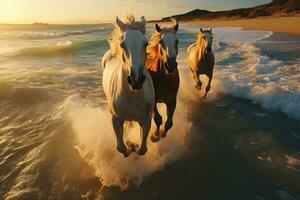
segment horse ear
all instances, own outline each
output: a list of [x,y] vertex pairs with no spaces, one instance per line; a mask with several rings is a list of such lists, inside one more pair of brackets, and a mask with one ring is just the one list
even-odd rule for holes
[[171,19],[173,23],[174,24],[173,29],[177,32],[179,25],[176,19],[175,18],[171,18]]
[[203,32],[203,30],[204,29],[200,28],[200,31]]
[[144,30],[144,34],[146,31],[146,20],[144,16],[142,16],[141,19],[141,25],[142,23]]
[[157,24],[155,24],[155,28],[157,32],[161,32],[161,29],[159,25]]
[[146,21],[144,16],[142,16],[141,18],[141,22],[144,26],[146,23]]
[[126,23],[125,25],[118,17],[117,15],[116,17],[116,21],[115,22],[117,26],[122,32],[125,31],[126,27]]

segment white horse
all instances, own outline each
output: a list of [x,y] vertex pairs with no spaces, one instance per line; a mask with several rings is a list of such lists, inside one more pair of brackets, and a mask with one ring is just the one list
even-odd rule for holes
[[[117,148],[125,157],[129,156],[131,152],[135,151],[140,155],[144,155],[147,151],[147,139],[151,125],[151,120],[155,98],[154,88],[151,77],[145,67],[146,53],[146,49],[148,42],[145,36],[146,28],[145,29],[146,22],[144,17],[141,18],[141,22],[136,22],[133,15],[126,15],[126,22],[122,22],[117,16],[115,24],[115,30],[110,41],[110,45],[111,49],[104,55],[102,60],[103,74],[102,83],[103,81],[103,88],[107,98],[108,107],[112,115],[112,123],[117,141]],[[130,145],[128,149],[124,143],[123,136],[123,126],[125,121],[134,121],[138,122],[141,128],[141,145],[137,151],[135,145]]]

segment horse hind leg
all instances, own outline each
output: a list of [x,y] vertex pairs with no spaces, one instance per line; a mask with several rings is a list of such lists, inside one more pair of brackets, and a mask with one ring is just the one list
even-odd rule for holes
[[193,73],[193,77],[195,82],[195,87],[197,90],[201,90],[202,85],[202,81],[201,83],[199,76],[200,74],[198,72],[194,71]]
[[156,129],[151,137],[152,142],[158,142],[160,138],[160,127],[162,123],[162,118],[158,111],[157,106],[157,104],[155,104],[154,109],[154,120],[156,125]]
[[176,97],[172,102],[167,104],[167,120],[164,127],[164,130],[161,136],[164,137],[166,137],[168,131],[172,128],[173,124],[173,116],[175,111],[176,105]]
[[114,131],[116,136],[117,142],[117,150],[125,156],[123,157],[128,157],[130,155],[131,151],[127,149],[126,145],[124,144],[123,135],[123,129],[124,121],[113,115],[112,119],[112,123]]

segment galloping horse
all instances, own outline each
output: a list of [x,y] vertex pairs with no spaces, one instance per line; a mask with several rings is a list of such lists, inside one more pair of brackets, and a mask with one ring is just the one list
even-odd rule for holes
[[202,83],[199,78],[200,74],[205,74],[209,79],[208,83],[205,90],[206,90],[204,97],[205,99],[210,89],[213,76],[214,62],[215,62],[214,55],[212,51],[212,42],[213,38],[212,29],[206,30],[202,30],[202,28],[200,28],[200,32],[197,37],[197,42],[189,46],[188,51],[187,49],[188,55],[188,65],[193,74],[194,79],[196,84],[195,87],[199,90],[201,90],[202,84]]
[[[103,71],[103,76],[102,80],[103,84],[103,88],[107,98],[108,107],[112,115],[112,123],[117,140],[117,150],[122,153],[125,157],[129,156],[131,152],[135,151],[140,155],[144,155],[147,151],[147,139],[151,125],[151,121],[155,99],[154,89],[150,74],[148,72],[145,68],[146,52],[146,48],[148,43],[145,34],[146,30],[145,26],[146,22],[144,17],[142,17],[141,22],[136,22],[133,15],[127,15],[125,24],[117,16],[115,25],[116,27],[109,44],[111,48],[103,57],[102,63]],[[123,126],[125,121],[134,121],[138,122],[141,128],[141,143],[140,148],[136,151],[134,145],[130,145],[128,149],[124,143],[123,136]]]
[[178,52],[178,40],[176,35],[178,28],[178,24],[176,20],[172,19],[173,25],[169,27],[161,28],[157,23],[155,26],[156,32],[152,34],[150,43],[147,49],[147,56],[146,67],[150,73],[153,81],[155,93],[154,120],[156,124],[156,130],[151,138],[153,142],[159,141],[160,136],[159,132],[162,122],[162,118],[159,113],[157,107],[157,103],[165,103],[167,107],[167,120],[164,127],[164,130],[161,136],[165,137],[168,131],[173,125],[173,116],[176,106],[176,100],[179,87],[179,76],[176,59]]

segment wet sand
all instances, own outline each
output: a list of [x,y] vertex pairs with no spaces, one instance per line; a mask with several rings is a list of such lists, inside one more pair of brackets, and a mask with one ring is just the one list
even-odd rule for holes
[[240,27],[244,29],[255,30],[269,31],[285,33],[300,35],[300,31],[299,27],[300,21],[300,17],[280,17],[276,18],[259,18],[251,19],[229,20],[225,19],[205,20],[198,20],[200,21],[195,20],[194,22],[205,26],[212,27]]

